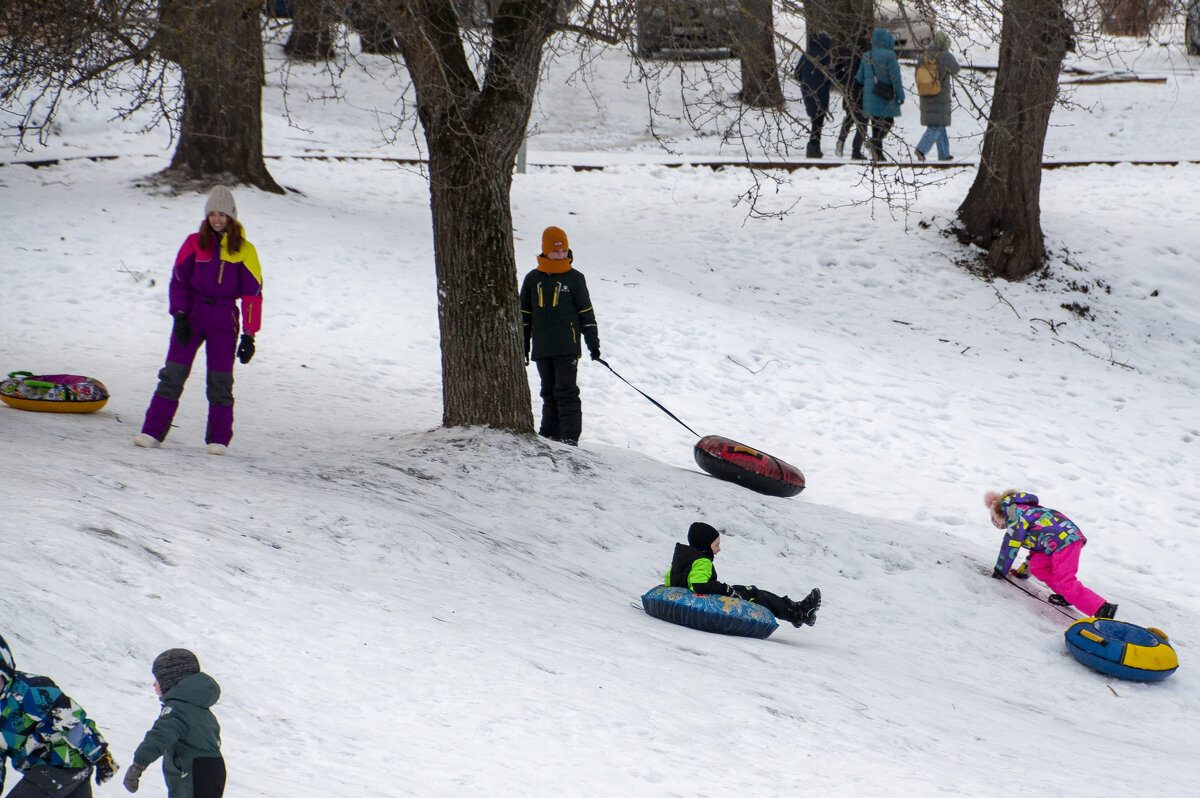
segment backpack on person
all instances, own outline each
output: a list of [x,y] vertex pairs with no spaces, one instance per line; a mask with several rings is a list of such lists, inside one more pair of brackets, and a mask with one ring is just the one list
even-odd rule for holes
[[939,75],[939,70],[936,57],[931,57],[930,53],[925,52],[916,68],[916,84],[918,96],[929,96],[939,94],[943,88]]

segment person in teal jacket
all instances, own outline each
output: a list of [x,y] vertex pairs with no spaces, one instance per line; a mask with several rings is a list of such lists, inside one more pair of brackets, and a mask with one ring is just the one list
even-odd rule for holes
[[688,544],[677,543],[671,566],[664,576],[664,584],[669,587],[685,587],[696,593],[721,595],[751,601],[764,607],[777,617],[798,627],[803,624],[811,626],[815,624],[817,612],[821,605],[821,593],[817,587],[798,603],[785,596],[780,596],[752,585],[729,585],[718,580],[713,560],[720,549],[720,532],[705,522],[694,522],[688,530]]
[[211,709],[220,698],[220,687],[212,677],[201,671],[198,660],[193,652],[179,648],[166,650],[156,658],[152,666],[156,690],[163,705],[160,715],[135,751],[133,764],[127,770],[123,784],[129,792],[137,792],[141,775],[148,766],[160,757],[169,798],[222,798],[226,779],[226,769],[220,750],[220,727]]
[[4,638],[0,635],[0,794],[4,790],[7,762],[11,757],[14,768],[24,775],[8,794],[9,798],[92,798],[90,779],[94,768],[96,784],[102,785],[112,778],[118,768],[103,737],[85,711],[68,696],[49,678],[17,671],[12,653]]
[[[894,50],[895,38],[889,31],[878,27],[871,35],[872,48],[862,57],[855,80],[863,87],[863,111],[871,125],[870,148],[872,160],[877,161],[883,158],[883,141],[894,125],[894,118],[901,115],[901,105],[906,100],[898,61]],[[890,100],[882,97],[873,90],[876,83],[892,87],[894,94]]]

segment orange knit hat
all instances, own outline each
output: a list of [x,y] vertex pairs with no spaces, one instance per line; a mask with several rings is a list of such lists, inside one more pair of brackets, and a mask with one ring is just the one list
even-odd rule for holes
[[548,254],[555,251],[567,251],[569,248],[567,235],[561,228],[551,226],[545,229],[542,236],[542,254]]

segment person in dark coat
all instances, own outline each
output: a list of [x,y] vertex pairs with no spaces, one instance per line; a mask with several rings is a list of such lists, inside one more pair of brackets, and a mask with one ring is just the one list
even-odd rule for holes
[[796,77],[802,88],[802,95],[807,115],[810,121],[810,132],[806,152],[808,158],[823,158],[820,143],[823,126],[829,114],[829,106],[832,71],[830,47],[831,39],[827,33],[821,32],[811,38],[807,50],[802,52],[796,71]]
[[939,160],[952,160],[949,148],[948,129],[951,122],[952,100],[952,78],[961,69],[954,55],[949,52],[950,38],[945,32],[939,31],[934,35],[932,43],[924,52],[921,60],[935,62],[941,89],[936,95],[919,95],[921,123],[926,129],[914,151],[922,162],[932,147],[936,145]]
[[14,658],[4,638],[0,635],[0,793],[3,792],[8,759],[12,760],[15,769],[23,776],[8,794],[8,798],[91,798],[92,794],[89,778],[94,772],[96,784],[102,785],[112,778],[119,767],[109,751],[108,744],[86,712],[47,677],[16,671]]
[[[871,160],[876,161],[883,159],[883,141],[894,125],[894,118],[901,115],[901,107],[905,98],[898,61],[895,52],[895,36],[885,29],[877,27],[872,34],[872,49],[863,56],[855,79],[863,88],[863,109],[871,124]],[[874,89],[876,83],[891,86],[893,93],[890,99],[880,96]]]
[[837,140],[835,151],[838,157],[844,156],[845,143],[852,125],[854,129],[851,158],[857,160],[865,159],[862,148],[866,135],[866,124],[863,112],[863,87],[856,79],[863,52],[869,48],[869,41],[861,36],[859,40],[843,48],[841,55],[833,59],[834,78],[836,86],[842,95],[842,105],[844,114]]
[[769,610],[775,617],[789,622],[798,627],[803,624],[811,626],[815,624],[817,612],[821,605],[821,592],[816,587],[799,603],[785,596],[780,596],[752,585],[729,585],[718,580],[713,560],[721,548],[719,531],[707,523],[694,522],[688,530],[688,544],[676,543],[671,566],[665,574],[664,584],[669,587],[685,587],[696,593],[728,596],[753,602]]
[[542,252],[538,257],[538,266],[526,275],[521,288],[520,301],[524,332],[526,363],[532,358],[537,367],[541,383],[542,413],[539,435],[571,445],[577,445],[581,433],[582,417],[577,378],[578,361],[581,354],[581,339],[585,339],[592,361],[601,359],[597,325],[584,274],[573,269],[573,257],[565,232],[558,227],[547,227],[542,236]]
[[220,726],[211,708],[220,699],[220,687],[210,675],[201,671],[197,656],[189,650],[176,648],[162,652],[152,663],[156,691],[163,705],[161,713],[136,750],[122,783],[130,793],[137,792],[141,775],[147,767],[160,757],[169,798],[222,798],[226,780],[226,768],[220,749]]

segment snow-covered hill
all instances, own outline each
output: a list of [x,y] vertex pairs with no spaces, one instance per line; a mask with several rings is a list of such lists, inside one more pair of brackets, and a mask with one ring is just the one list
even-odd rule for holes
[[[983,283],[956,264],[968,254],[943,232],[972,179],[969,171],[921,191],[907,216],[870,203],[859,167],[795,173],[777,200],[797,207],[785,220],[750,220],[736,200],[749,184],[745,171],[647,166],[646,149],[587,150],[599,131],[632,140],[646,131],[636,103],[605,82],[608,103],[543,118],[545,149],[612,164],[601,172],[539,167],[516,177],[513,199],[519,263],[531,268],[543,226],[563,226],[592,289],[606,361],[701,433],[728,435],[799,465],[810,485],[797,499],[771,499],[701,474],[691,460],[693,436],[595,363],[581,364],[585,428],[579,450],[480,429],[441,429],[439,357],[427,190],[419,174],[383,163],[300,160],[306,149],[367,151],[366,134],[348,115],[315,116],[312,131],[272,124],[266,140],[275,179],[297,191],[282,197],[236,190],[240,216],[263,261],[266,303],[255,361],[237,369],[235,438],[227,458],[206,455],[201,369],[191,378],[172,434],[159,451],[132,447],[166,347],[166,283],[178,242],[200,222],[203,198],[147,192],[138,182],[168,162],[162,140],[116,135],[94,111],[74,111],[45,155],[122,154],[118,160],[0,167],[0,231],[10,254],[0,265],[0,369],[85,373],[103,380],[114,396],[99,414],[74,417],[0,409],[2,578],[0,628],[23,669],[51,675],[95,717],[124,765],[157,711],[148,664],[165,647],[191,647],[225,690],[218,707],[233,796],[796,796],[1191,795],[1200,694],[1195,670],[1200,462],[1197,168],[1099,167],[1046,172],[1042,216],[1055,262],[1043,278],[1019,285]],[[1000,544],[980,502],[985,489],[1029,489],[1076,520],[1089,536],[1079,575],[1133,622],[1164,628],[1180,652],[1181,670],[1160,685],[1119,682],[1082,667],[1064,652],[1062,615],[985,576]],[[633,606],[668,566],[673,545],[698,518],[726,529],[721,577],[796,595],[820,585],[826,601],[815,628],[781,628],[766,642],[710,635],[656,621]],[[1196,73],[1173,68],[1168,84],[1092,86],[1094,116],[1056,112],[1054,130],[1100,158],[1195,158]],[[551,77],[538,108],[572,108],[579,90]],[[165,796],[160,778],[147,773],[140,796]],[[679,136],[695,154],[710,155],[709,139]],[[1165,50],[1143,56],[1155,70],[1175,65]],[[377,102],[385,88],[361,80],[352,87]],[[619,53],[599,68],[619,73]],[[913,111],[902,134],[916,141]]]

